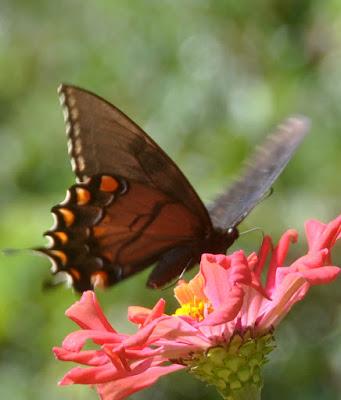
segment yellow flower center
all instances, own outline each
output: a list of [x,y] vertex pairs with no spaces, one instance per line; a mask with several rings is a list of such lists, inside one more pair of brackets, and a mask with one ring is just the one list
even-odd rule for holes
[[213,311],[213,308],[211,304],[202,300],[198,300],[194,297],[193,301],[191,302],[185,303],[180,306],[175,312],[174,315],[187,315],[200,322],[201,321],[205,318],[205,316]]

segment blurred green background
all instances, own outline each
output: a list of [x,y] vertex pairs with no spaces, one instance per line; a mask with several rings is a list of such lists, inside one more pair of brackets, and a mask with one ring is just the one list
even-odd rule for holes
[[[257,225],[276,238],[288,227],[297,228],[303,235],[303,223],[308,217],[328,221],[340,213],[341,136],[340,131],[341,103],[341,1],[295,0],[225,1],[181,0],[127,1],[98,0],[94,2],[77,0],[44,1],[40,0],[0,0],[0,247],[22,248],[41,245],[45,242],[41,235],[53,223],[49,209],[64,198],[65,191],[74,181],[67,154],[63,120],[56,93],[59,82],[73,83],[96,92],[122,109],[146,130],[176,161],[206,202],[214,198],[237,174],[243,159],[276,123],[291,113],[304,113],[313,120],[311,133],[274,187],[276,192],[258,207],[241,226],[241,231]],[[42,291],[42,281],[49,277],[49,261],[24,251],[12,256],[0,255],[0,398],[9,400],[34,399],[97,399],[95,392],[83,387],[56,387],[56,381],[68,370],[68,365],[54,360],[51,351],[74,326],[64,315],[64,310],[77,298],[72,291],[63,287],[47,292]],[[327,287],[315,287],[304,302],[296,306],[277,332],[278,345],[267,368],[263,399],[341,399],[341,294],[339,281]],[[104,308],[116,328],[132,331],[126,320],[126,307],[131,304],[151,306],[161,294],[145,289],[146,272],[99,295]],[[219,399],[215,392],[183,373],[161,379],[154,387],[134,395],[133,399]],[[259,232],[243,236],[233,248],[256,249],[260,239]],[[169,300],[169,312],[175,304],[170,290],[160,293]],[[305,247],[303,241],[291,252],[298,255]],[[340,245],[333,259],[341,263]]]

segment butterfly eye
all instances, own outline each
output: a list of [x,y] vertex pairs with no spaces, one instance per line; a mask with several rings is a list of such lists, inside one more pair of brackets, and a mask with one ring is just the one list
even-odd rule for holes
[[227,235],[229,239],[229,243],[228,248],[239,236],[239,232],[237,228],[235,227],[229,227],[227,231]]

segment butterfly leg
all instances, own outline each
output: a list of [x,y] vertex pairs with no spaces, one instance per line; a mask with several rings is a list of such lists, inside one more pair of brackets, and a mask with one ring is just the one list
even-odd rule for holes
[[175,278],[179,278],[179,276],[182,276],[184,272],[194,266],[198,262],[197,257],[193,257],[193,248],[182,246],[184,247],[177,247],[168,251],[161,256],[157,264],[152,271],[149,277],[147,282],[147,286],[153,288],[159,288],[163,286]]

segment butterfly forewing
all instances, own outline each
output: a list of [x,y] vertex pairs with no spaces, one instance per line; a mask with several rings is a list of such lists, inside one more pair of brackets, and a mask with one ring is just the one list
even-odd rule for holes
[[129,180],[140,182],[158,189],[173,199],[181,202],[194,213],[204,226],[211,228],[211,222],[205,207],[196,193],[186,178],[175,164],[157,144],[139,127],[117,108],[94,94],[79,88],[67,85],[61,85],[59,89],[60,99],[65,111],[67,127],[67,133],[69,137],[69,151],[73,165],[74,171],[79,181],[83,181],[88,177],[103,173],[121,176]]
[[244,171],[241,176],[224,194],[220,195],[210,207],[209,211],[214,227],[218,227],[225,229],[238,225],[255,206],[255,205],[261,201],[271,187],[274,182],[285,167],[308,131],[309,125],[309,119],[299,116],[289,118],[279,125],[276,131],[266,139],[263,145],[259,147],[247,162]]
[[[186,264],[195,252],[197,258],[199,245],[213,230],[207,210],[186,178],[173,162],[148,135],[118,109],[92,93],[72,86],[62,85],[59,90],[61,102],[63,106],[69,140],[68,146],[74,171],[79,183],[68,190],[68,200],[54,207],[52,211],[57,218],[57,225],[46,234],[53,240],[51,246],[46,249],[38,249],[46,254],[53,260],[54,272],[66,271],[72,278],[74,287],[80,291],[91,288],[99,278],[104,286],[109,286],[133,274],[159,260],[162,254],[178,248],[182,257],[172,255],[172,260],[183,260]],[[161,279],[153,277],[149,284],[155,286],[177,276],[179,267],[174,264]],[[182,248],[186,248],[185,256]],[[166,260],[169,266],[169,256]]]

